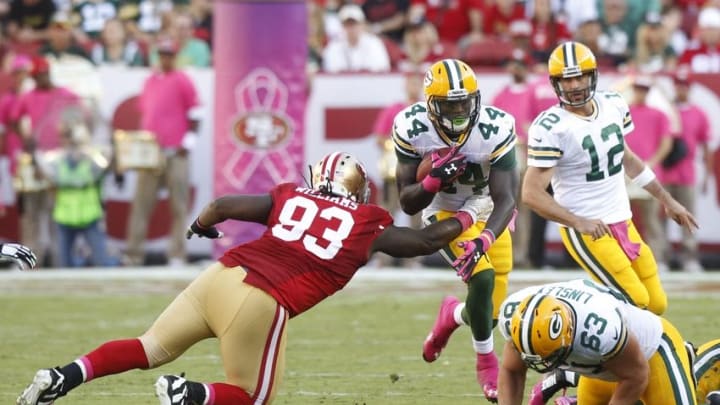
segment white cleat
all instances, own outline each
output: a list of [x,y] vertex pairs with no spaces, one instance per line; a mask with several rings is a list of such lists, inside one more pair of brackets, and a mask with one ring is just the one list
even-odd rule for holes
[[57,369],[42,369],[37,371],[31,383],[16,400],[16,405],[52,405],[56,399],[64,395],[62,389],[64,382],[64,377]]

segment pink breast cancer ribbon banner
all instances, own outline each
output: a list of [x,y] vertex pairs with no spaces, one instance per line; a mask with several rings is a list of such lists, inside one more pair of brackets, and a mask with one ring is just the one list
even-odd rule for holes
[[[229,194],[264,194],[277,184],[284,182],[303,183],[304,151],[304,118],[307,92],[305,66],[308,52],[307,37],[307,16],[305,0],[269,1],[215,0],[214,5],[214,66],[215,72],[214,197]],[[213,246],[216,257],[231,246],[257,238],[265,228],[255,224],[230,221],[219,226],[226,235]]]

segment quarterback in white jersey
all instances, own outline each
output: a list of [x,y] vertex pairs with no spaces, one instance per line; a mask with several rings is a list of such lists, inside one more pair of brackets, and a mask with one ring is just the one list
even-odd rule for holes
[[[463,310],[458,299],[450,297],[443,301],[439,316],[423,346],[423,357],[428,363],[436,360],[454,330],[462,323],[471,325],[474,348],[477,354],[476,368],[478,380],[487,399],[494,402],[496,394],[497,360],[493,351],[492,328],[497,309],[507,293],[508,274],[512,268],[512,240],[507,229],[513,215],[517,182],[515,152],[516,135],[513,116],[497,108],[480,104],[480,94],[475,74],[467,64],[455,59],[445,59],[433,64],[426,73],[424,83],[425,101],[408,106],[394,118],[393,139],[398,160],[396,174],[401,206],[405,212],[411,215],[423,210],[424,223],[431,223],[457,214],[466,219],[463,234],[440,252],[468,285],[468,293]],[[432,166],[427,174],[418,174],[418,168],[426,155],[432,157]],[[442,149],[450,149],[443,157],[437,152]]]
[[670,322],[646,310],[640,309],[628,302],[621,293],[589,280],[575,280],[526,288],[511,295],[502,303],[499,323],[501,331],[506,340],[498,386],[499,402],[505,404],[522,404],[527,367],[542,372],[558,369],[574,371],[581,375],[578,386],[578,404],[587,405],[615,403],[634,404],[640,399],[645,404],[695,405],[695,391],[690,357],[686,351],[681,335]]
[[[664,205],[666,214],[679,224],[693,230],[698,227],[695,218],[662,187],[651,170],[626,144],[624,138],[634,127],[627,103],[619,94],[612,92],[596,92],[598,71],[594,55],[585,45],[575,42],[567,42],[558,46],[552,53],[548,62],[549,78],[561,103],[541,113],[534,121],[528,131],[528,166],[522,189],[522,201],[544,218],[559,223],[563,243],[570,254],[594,279],[621,292],[634,304],[661,315],[667,307],[667,298],[660,281],[654,256],[639,234],[633,223],[625,183],[625,174],[635,184],[644,188]],[[551,182],[555,198],[546,189]]]

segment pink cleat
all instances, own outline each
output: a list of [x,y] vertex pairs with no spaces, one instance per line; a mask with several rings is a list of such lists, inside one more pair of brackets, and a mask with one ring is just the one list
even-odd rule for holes
[[497,403],[497,391],[498,369],[498,361],[494,352],[483,354],[477,353],[476,370],[478,383],[482,386],[483,392],[487,400],[493,403]]
[[530,394],[529,398],[528,405],[545,405],[546,402],[543,397],[542,386],[542,381],[534,385]]
[[578,402],[576,397],[570,397],[562,396],[555,399],[554,404],[557,405],[576,405],[579,403]]
[[442,301],[439,312],[432,329],[426,338],[423,344],[423,359],[427,362],[434,362],[440,355],[445,346],[446,346],[451,335],[460,325],[454,319],[453,313],[455,309],[460,302],[455,296],[446,296]]

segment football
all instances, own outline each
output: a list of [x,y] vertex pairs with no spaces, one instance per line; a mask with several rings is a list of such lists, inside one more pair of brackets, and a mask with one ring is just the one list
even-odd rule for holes
[[[432,153],[428,153],[424,155],[422,160],[418,166],[416,173],[416,181],[421,182],[429,173],[432,168]],[[444,156],[451,151],[451,147],[446,147],[434,151],[441,155],[439,156]]]

